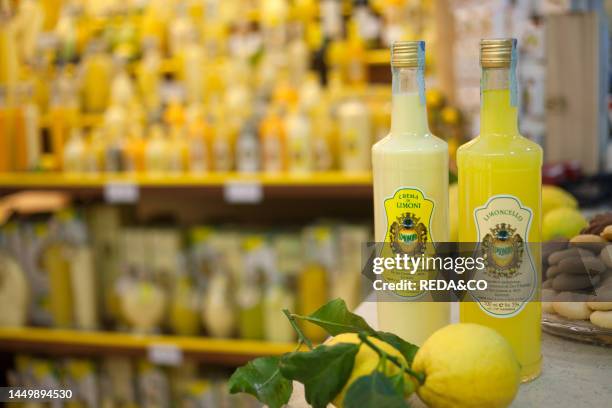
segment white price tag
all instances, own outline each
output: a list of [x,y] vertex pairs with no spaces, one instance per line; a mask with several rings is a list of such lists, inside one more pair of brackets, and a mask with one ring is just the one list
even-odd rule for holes
[[182,350],[175,345],[171,344],[151,344],[148,349],[148,358],[152,363],[160,365],[172,366],[176,366],[181,364],[183,360],[183,355]]
[[224,186],[224,198],[226,202],[234,204],[251,204],[260,203],[263,199],[263,189],[261,183],[256,182],[229,181]]
[[108,182],[104,188],[104,198],[107,203],[116,204],[133,204],[137,202],[139,198],[139,186],[130,182]]

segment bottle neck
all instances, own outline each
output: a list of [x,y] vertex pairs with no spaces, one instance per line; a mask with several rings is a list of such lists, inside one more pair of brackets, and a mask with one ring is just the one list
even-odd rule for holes
[[391,133],[398,135],[402,134],[417,135],[429,133],[426,107],[425,102],[424,76],[423,69],[408,67],[394,67],[392,70],[392,102]]
[[514,68],[483,68],[481,83],[481,119],[480,136],[501,135],[514,135],[518,134],[518,91]]

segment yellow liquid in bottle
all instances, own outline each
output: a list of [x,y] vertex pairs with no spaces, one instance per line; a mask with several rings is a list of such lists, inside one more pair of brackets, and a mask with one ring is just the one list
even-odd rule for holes
[[[483,123],[480,136],[460,147],[457,154],[459,178],[459,241],[464,242],[479,242],[478,230],[475,220],[475,210],[485,205],[497,196],[512,196],[531,212],[531,224],[525,241],[536,243],[541,242],[541,179],[542,149],[535,143],[521,136],[517,129],[517,108],[510,105],[510,89],[483,90],[481,119]],[[541,370],[541,304],[537,298],[541,269],[541,254],[534,245],[531,250],[537,285],[534,297],[529,301],[517,313],[502,318],[494,316],[483,308],[478,302],[461,302],[460,307],[460,321],[480,324],[493,328],[508,340],[522,366],[521,375],[522,381],[528,381],[538,376]]]
[[[327,293],[328,284],[327,273],[324,267],[316,263],[309,263],[298,277],[297,287],[298,305],[299,314],[308,315],[313,313],[328,301],[328,291]],[[309,322],[302,322],[300,326],[305,335],[314,342],[322,342],[328,334],[323,329]]]
[[14,135],[13,133],[14,147],[14,170],[19,171],[24,171],[28,170],[28,148],[26,136],[26,129],[27,125],[23,106],[19,106],[13,110],[13,116],[14,122],[13,127]]
[[73,322],[73,306],[70,279],[70,265],[64,254],[65,249],[61,244],[55,243],[49,245],[43,256],[43,263],[49,275],[50,297],[49,301],[50,305],[50,312],[52,316],[54,327],[61,328],[71,327]]
[[86,63],[86,68],[83,83],[83,101],[86,112],[102,113],[106,107],[107,108],[110,95],[110,91],[112,78],[112,61],[106,55],[99,53],[90,57]]
[[0,105],[0,172],[7,172],[12,170],[12,153],[13,149],[12,134],[12,126],[13,128],[11,109],[5,106]]
[[[448,218],[448,150],[446,142],[429,133],[424,103],[422,104],[418,92],[393,94],[393,120],[391,133],[373,146],[372,155],[374,186],[375,238],[378,243],[392,241],[389,231],[399,215],[405,219],[405,213],[410,212],[416,214],[415,222],[422,222],[427,229],[427,242],[447,242],[449,237]],[[380,330],[392,332],[410,342],[420,346],[434,331],[450,323],[450,304],[443,302],[423,301],[399,299],[388,299],[377,302],[378,326]],[[387,206],[390,200],[398,201],[394,208],[399,208],[404,204],[413,203],[423,208],[427,208],[427,202],[432,202],[431,212],[416,210],[403,210],[391,213]],[[401,198],[402,193],[416,198]]]

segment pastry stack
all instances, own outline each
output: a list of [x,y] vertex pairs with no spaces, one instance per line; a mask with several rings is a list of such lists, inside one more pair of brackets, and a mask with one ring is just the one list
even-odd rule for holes
[[580,235],[575,236],[568,241],[555,241],[544,244],[543,257],[545,276],[542,286],[542,307],[544,312],[556,314],[571,320],[589,320],[593,325],[607,329],[612,329],[612,213],[598,215],[592,219],[587,227],[582,230]]

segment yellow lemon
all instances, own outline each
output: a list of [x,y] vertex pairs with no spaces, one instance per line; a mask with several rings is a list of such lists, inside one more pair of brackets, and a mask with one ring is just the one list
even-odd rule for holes
[[[344,399],[346,392],[353,382],[360,377],[371,374],[377,366],[379,362],[379,357],[377,353],[367,345],[362,344],[356,356],[352,372],[347,382],[341,391],[332,402],[337,408],[342,408]],[[356,333],[344,333],[331,338],[324,343],[329,346],[341,343],[351,343],[355,344],[360,343],[360,339]],[[404,361],[403,357],[399,351],[387,343],[373,337],[367,337],[371,342],[388,354]],[[387,362],[385,369],[387,375],[391,376],[399,372],[400,368],[396,367],[393,363]],[[409,380],[410,377],[406,375],[405,379]]]
[[580,233],[580,230],[588,225],[587,221],[578,209],[563,207],[552,209],[542,217],[542,238],[546,241],[558,238],[571,238]]
[[556,186],[550,185],[542,185],[542,214],[545,215],[552,210],[558,208],[577,208],[578,206],[577,200],[568,192]]
[[473,408],[490,408],[507,407],[515,397],[520,383],[520,366],[509,343],[494,330],[477,324],[453,324],[440,329],[427,339],[416,355],[412,367],[414,371],[425,373],[426,377],[424,384],[418,388],[417,393],[430,408]]

